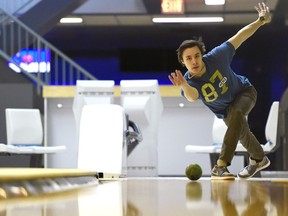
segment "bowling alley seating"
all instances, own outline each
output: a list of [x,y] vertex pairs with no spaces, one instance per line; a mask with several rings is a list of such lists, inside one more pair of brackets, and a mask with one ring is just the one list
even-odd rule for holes
[[44,134],[41,116],[39,109],[17,108],[5,108],[6,122],[7,144],[0,144],[0,153],[17,154],[27,154],[31,156],[30,165],[32,167],[41,167],[43,153],[44,154],[61,152],[67,148],[64,146],[52,146],[54,147],[43,146],[43,138]]
[[[186,145],[184,150],[188,153],[196,153],[209,154],[210,156],[211,168],[215,165],[221,150],[223,139],[227,129],[227,127],[221,118],[220,120],[215,116],[212,129],[212,133],[213,145]],[[273,152],[277,149],[280,143],[277,140],[278,121],[279,109],[279,101],[274,101],[271,105],[266,124],[265,129],[265,134],[267,142],[261,146],[266,154]],[[245,159],[245,166],[249,161],[249,157],[246,150],[239,141],[236,148],[235,155],[244,155]]]

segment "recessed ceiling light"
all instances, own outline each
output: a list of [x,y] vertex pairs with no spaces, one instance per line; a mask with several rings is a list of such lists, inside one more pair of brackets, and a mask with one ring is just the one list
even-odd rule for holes
[[82,23],[83,21],[83,19],[78,17],[72,17],[68,18],[64,18],[60,19],[60,23]]
[[208,5],[224,5],[225,4],[225,0],[205,0],[205,4]]
[[222,22],[224,21],[223,17],[156,17],[151,20],[155,23],[195,23],[212,22]]

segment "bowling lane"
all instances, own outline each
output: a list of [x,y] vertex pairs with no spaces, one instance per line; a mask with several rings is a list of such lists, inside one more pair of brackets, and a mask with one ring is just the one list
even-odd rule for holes
[[[236,215],[277,215],[281,216],[288,215],[288,183],[280,183],[272,182],[268,179],[253,178],[253,180],[213,181],[204,177],[197,181],[193,182],[185,178],[125,178],[115,181],[101,181],[99,185],[86,187],[85,188],[47,195],[43,195],[23,197],[18,197],[7,199],[1,195],[0,208],[1,215],[25,216],[32,215],[59,216],[67,215],[78,216],[83,215],[140,216],[156,216],[179,215],[183,216],[200,215],[227,215],[231,216]],[[5,188],[1,188],[0,195],[4,194]],[[20,189],[14,188],[15,192]]]

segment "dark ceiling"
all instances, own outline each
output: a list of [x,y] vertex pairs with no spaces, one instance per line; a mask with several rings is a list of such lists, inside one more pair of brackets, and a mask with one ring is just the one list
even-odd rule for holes
[[[88,0],[85,8],[85,4],[74,12],[66,16],[81,16],[84,20],[83,24],[65,25],[59,24],[43,36],[54,45],[65,52],[77,54],[91,53],[104,55],[107,52],[111,52],[126,48],[175,48],[182,40],[196,36],[202,36],[204,41],[208,40],[212,43],[227,39],[243,26],[257,18],[257,13],[253,7],[257,0],[245,0],[241,1],[231,0],[226,0],[226,5],[212,9],[204,6],[204,0],[185,0],[186,7],[185,16],[217,14],[222,14],[225,19],[225,23],[215,24],[155,24],[150,21],[152,17],[161,16],[160,11],[160,0],[143,0],[142,5],[136,0],[137,5],[130,9],[123,3],[123,4],[129,12],[126,13],[120,8],[112,10],[108,8],[106,13],[104,9],[107,7],[102,4],[98,6],[99,11],[97,11],[98,0]],[[288,0],[272,0],[266,1],[271,10],[273,17],[273,21],[268,25],[263,27],[262,31],[273,32],[278,32],[287,29]],[[133,0],[124,0],[127,4]],[[93,1],[95,9],[89,5],[89,1],[92,6]],[[143,13],[143,6],[147,13]]]

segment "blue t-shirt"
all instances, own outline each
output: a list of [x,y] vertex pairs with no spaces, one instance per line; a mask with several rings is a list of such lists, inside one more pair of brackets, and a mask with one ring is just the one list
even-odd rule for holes
[[[239,92],[252,85],[247,78],[243,76],[238,75],[232,70],[230,65],[232,60],[235,53],[235,48],[230,42],[226,41],[203,56],[203,61],[206,67],[206,72],[200,77],[194,77],[190,79],[188,76],[189,72],[188,70],[184,75],[184,77],[189,85],[196,88],[199,93],[199,97],[208,108],[219,118],[225,118],[227,115],[227,110],[229,106],[233,101]],[[181,90],[181,94],[184,96],[183,90]]]

